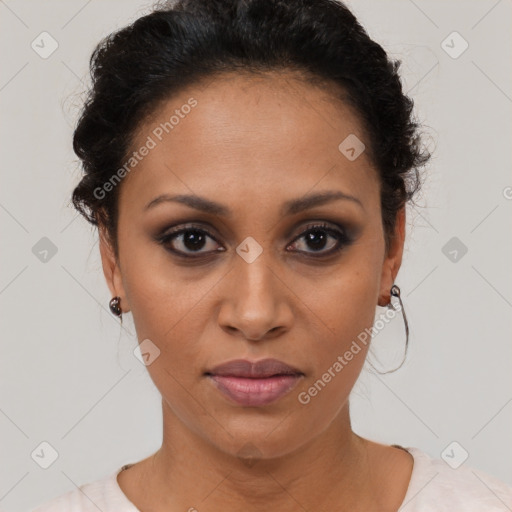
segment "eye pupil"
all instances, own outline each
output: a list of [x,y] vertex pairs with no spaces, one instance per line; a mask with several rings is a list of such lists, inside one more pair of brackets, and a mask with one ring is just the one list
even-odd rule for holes
[[308,242],[314,249],[321,249],[325,247],[326,239],[325,232],[324,232],[320,230],[312,230],[307,234]]
[[204,245],[205,241],[205,237],[200,231],[194,230],[189,230],[183,233],[183,238],[184,238],[183,242],[186,247],[191,250],[196,250],[201,249]]

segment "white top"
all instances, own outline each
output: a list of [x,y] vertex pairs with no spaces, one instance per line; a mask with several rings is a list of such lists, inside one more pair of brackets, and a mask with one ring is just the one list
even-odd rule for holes
[[[409,447],[405,449],[414,457],[413,469],[406,495],[398,512],[512,512],[512,488],[496,478],[464,464],[456,469],[452,469],[443,459],[434,459],[418,448]],[[29,512],[101,512],[140,512],[128,499],[117,483],[117,474],[132,464],[127,464],[104,478],[81,486],[39,506]]]

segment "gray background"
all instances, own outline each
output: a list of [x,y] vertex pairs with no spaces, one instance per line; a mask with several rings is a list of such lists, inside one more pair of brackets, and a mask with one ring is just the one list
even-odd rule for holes
[[[128,462],[138,461],[158,448],[161,437],[160,398],[143,365],[132,355],[136,344],[131,316],[126,314],[124,330],[107,309],[110,296],[101,271],[96,234],[69,205],[69,196],[81,173],[71,146],[71,135],[84,90],[90,53],[101,37],[148,11],[150,4],[137,1],[33,1],[0,0],[0,117],[1,176],[0,203],[1,249],[0,284],[1,329],[0,362],[1,393],[0,402],[0,508],[20,512],[86,482],[99,479]],[[394,374],[378,375],[367,364],[352,394],[351,405],[354,431],[382,443],[416,446],[438,458],[454,440],[456,458],[468,452],[467,464],[512,484],[512,362],[511,187],[511,2],[506,0],[456,1],[355,1],[348,2],[370,34],[396,58],[402,58],[405,88],[413,98],[434,154],[418,206],[408,208],[408,236],[403,264],[397,279],[411,327],[409,355],[403,367]],[[381,372],[394,368],[401,362],[405,337],[400,315],[374,338],[371,361]],[[58,451],[58,459],[43,470],[30,455],[45,440]],[[59,43],[56,51],[44,60],[30,45],[45,30]],[[440,44],[455,30],[470,44],[467,50],[455,59]],[[58,250],[44,262],[32,250],[46,236]],[[451,53],[461,50],[461,40],[448,38]]]

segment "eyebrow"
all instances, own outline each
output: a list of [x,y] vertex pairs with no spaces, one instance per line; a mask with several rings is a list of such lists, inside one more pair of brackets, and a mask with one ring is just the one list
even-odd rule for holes
[[[300,198],[286,201],[283,205],[280,212],[281,216],[291,215],[314,207],[323,205],[336,200],[347,200],[356,203],[364,210],[362,202],[356,197],[345,193],[341,191],[324,191],[306,195]],[[144,207],[144,212],[162,203],[169,202],[176,202],[210,214],[232,218],[232,212],[226,206],[197,195],[176,195],[162,194],[153,199]]]

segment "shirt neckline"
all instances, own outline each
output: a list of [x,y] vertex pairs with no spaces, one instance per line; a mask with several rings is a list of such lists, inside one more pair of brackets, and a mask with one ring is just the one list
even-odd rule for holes
[[135,464],[135,462],[131,463],[127,463],[113,473],[110,478],[111,488],[112,492],[116,498],[123,502],[119,505],[122,505],[128,509],[122,512],[141,512],[135,505],[132,501],[130,501],[120,486],[117,479],[118,475],[123,471],[127,469]]
[[[428,458],[426,454],[416,447],[404,447],[400,445],[393,444],[392,446],[406,451],[413,456],[413,466],[406,493],[397,511],[400,512],[417,493],[421,485],[420,478],[420,474],[425,471]],[[136,463],[127,463],[113,473],[110,478],[111,486],[112,490],[116,497],[123,501],[123,505],[130,509],[125,512],[141,512],[128,498],[119,485],[117,478],[120,473],[125,470],[134,465]]]
[[437,474],[430,465],[431,459],[429,455],[418,448],[414,447],[404,447],[397,445],[392,445],[401,448],[409,452],[413,457],[413,466],[408,486],[404,497],[399,507],[397,512],[402,511],[416,496],[427,483]]

